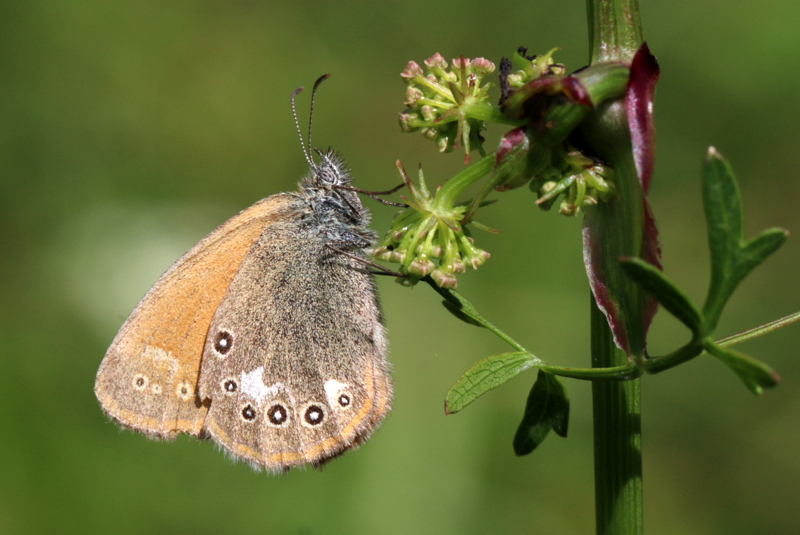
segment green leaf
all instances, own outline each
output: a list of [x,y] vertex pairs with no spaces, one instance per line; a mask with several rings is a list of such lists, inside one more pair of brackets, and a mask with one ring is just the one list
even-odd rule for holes
[[474,365],[451,387],[446,396],[445,403],[445,414],[452,414],[461,410],[476,399],[488,391],[497,387],[521,373],[541,362],[538,358],[528,352],[511,352],[487,357]]
[[481,327],[487,327],[483,323],[479,321],[473,316],[468,313],[472,310],[466,309],[459,303],[459,305],[448,300],[443,300],[442,305],[457,318],[469,324]]
[[427,276],[421,279],[434,289],[438,294],[444,298],[443,304],[447,310],[454,314],[457,318],[470,324],[480,326],[488,329],[506,342],[520,352],[526,352],[524,348],[482,316],[470,302],[455,290],[442,288],[429,276]]
[[711,281],[708,296],[703,310],[709,333],[715,328],[723,307],[735,288],[747,274],[783,244],[787,235],[786,231],[779,229],[768,229],[745,244],[743,237],[742,214],[742,204],[736,180],[729,163],[712,146],[708,152],[703,171],[703,193],[704,209],[707,221],[709,246],[711,254]]
[[736,271],[732,276],[737,284],[751,271],[779,248],[786,240],[789,234],[786,230],[778,228],[772,228],[764,231],[756,237],[744,244],[740,251]]
[[444,298],[443,304],[447,310],[454,314],[457,318],[470,324],[490,328],[490,323],[484,319],[470,302],[454,290],[439,287],[429,276],[421,279],[426,282],[438,293]]
[[723,348],[709,339],[703,343],[704,349],[727,365],[744,383],[751,392],[758,395],[762,394],[764,388],[771,388],[777,386],[780,380],[778,374],[767,365],[744,354],[729,348]]
[[729,163],[717,152],[715,148],[711,147],[708,152],[703,171],[703,197],[705,214],[707,219],[709,244],[711,252],[712,272],[718,277],[724,277],[726,266],[733,262],[742,239],[742,209],[740,196],[737,184]]
[[656,267],[638,258],[626,258],[621,260],[623,269],[627,275],[652,296],[665,308],[697,335],[701,332],[702,324],[702,314],[686,295],[668,278]]
[[515,435],[513,443],[515,453],[519,456],[527,455],[542,443],[551,429],[560,436],[566,437],[568,428],[569,402],[565,388],[558,378],[539,369],[538,377],[529,394],[523,418]]

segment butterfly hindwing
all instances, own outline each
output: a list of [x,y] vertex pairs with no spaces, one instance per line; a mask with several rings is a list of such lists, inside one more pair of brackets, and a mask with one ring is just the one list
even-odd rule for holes
[[363,263],[329,250],[324,239],[298,217],[267,227],[240,268],[218,308],[208,332],[199,382],[200,397],[211,401],[206,427],[210,435],[238,458],[275,470],[308,463],[319,464],[364,440],[389,409],[391,390],[385,357],[386,342],[372,280]]

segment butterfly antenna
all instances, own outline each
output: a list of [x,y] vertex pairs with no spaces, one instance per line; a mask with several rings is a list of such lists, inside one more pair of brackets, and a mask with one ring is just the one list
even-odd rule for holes
[[309,118],[309,124],[307,142],[306,144],[310,152],[312,146],[311,143],[312,130],[313,118],[314,106],[316,93],[319,86],[322,82],[331,76],[330,74],[325,74],[318,78],[313,87],[312,92],[310,109]]
[[[301,130],[299,124],[296,108],[295,102],[296,96],[305,88],[301,86],[294,90],[291,95],[291,106],[295,124],[305,158],[311,167],[314,168],[316,167],[309,153],[308,149],[304,143]],[[316,84],[314,89],[316,90]],[[312,98],[312,104],[313,102],[313,96]]]

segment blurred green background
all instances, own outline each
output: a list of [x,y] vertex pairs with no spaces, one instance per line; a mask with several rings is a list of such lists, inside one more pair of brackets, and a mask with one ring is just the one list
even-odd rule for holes
[[[317,102],[314,143],[339,149],[351,165],[357,187],[382,190],[396,183],[395,159],[412,169],[421,161],[429,181],[441,181],[461,168],[462,154],[441,155],[421,136],[400,134],[397,122],[405,87],[398,75],[409,59],[421,61],[438,50],[447,58],[484,56],[496,62],[522,44],[539,53],[561,45],[557,58],[573,70],[587,63],[587,35],[583,2],[521,2],[490,6],[484,2],[215,2],[95,1],[45,2],[3,2],[0,17],[0,325],[0,533],[220,533],[591,533],[594,523],[590,385],[568,380],[572,409],[569,439],[550,437],[531,457],[515,458],[510,443],[535,374],[525,374],[454,416],[443,416],[443,393],[472,362],[506,349],[499,340],[448,315],[430,288],[404,289],[386,277],[379,280],[392,349],[396,394],[395,409],[369,443],[324,468],[271,477],[230,461],[211,444],[183,437],[172,443],[155,443],[106,421],[92,393],[95,371],[114,334],[143,293],[176,258],[219,223],[264,196],[293,189],[306,168],[290,116],[290,91],[330,71]],[[656,101],[659,152],[650,197],[661,229],[665,271],[699,302],[705,295],[708,268],[698,174],[707,146],[713,144],[732,161],[743,191],[748,236],[768,226],[800,229],[798,170],[800,11],[793,0],[738,4],[701,0],[686,3],[642,1],[645,35],[663,70]],[[643,380],[645,524],[649,534],[787,533],[800,531],[800,400],[797,326],[738,347],[778,369],[784,384],[759,399],[751,395],[726,368],[709,357]],[[459,288],[494,322],[537,354],[558,365],[588,365],[588,289],[581,260],[579,221],[539,212],[527,188],[502,195],[479,219],[503,233],[477,237],[493,257],[482,269],[462,276]],[[796,237],[745,281],[722,317],[721,337],[800,309],[800,242]],[[689,335],[663,312],[656,319],[649,344],[654,355],[672,349]],[[387,228],[394,211],[367,200],[379,231]],[[300,99],[300,117],[307,117],[307,92]],[[490,145],[503,132],[489,132]]]

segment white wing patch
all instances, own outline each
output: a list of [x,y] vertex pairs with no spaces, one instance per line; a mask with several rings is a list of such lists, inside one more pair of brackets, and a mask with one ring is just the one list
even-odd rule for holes
[[328,401],[329,405],[332,406],[334,405],[334,399],[337,394],[347,386],[347,385],[338,381],[334,379],[331,379],[325,382],[324,387]]
[[251,398],[260,404],[269,398],[274,397],[278,391],[286,387],[281,383],[276,383],[268,387],[263,381],[264,366],[261,366],[248,373],[241,372],[241,388],[243,394]]

